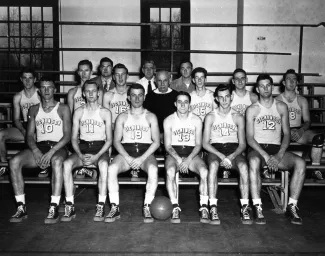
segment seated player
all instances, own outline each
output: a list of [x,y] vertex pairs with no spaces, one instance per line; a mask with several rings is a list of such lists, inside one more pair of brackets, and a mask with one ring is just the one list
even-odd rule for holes
[[[75,110],[73,117],[72,137],[71,140],[74,151],[63,163],[64,184],[66,197],[65,212],[64,216],[61,217],[61,221],[67,222],[76,216],[74,204],[73,185],[73,177],[72,172],[75,168],[79,168],[85,166],[95,165],[99,170],[98,188],[99,192],[94,221],[104,221],[104,207],[106,199],[107,189],[107,171],[110,158],[108,152],[107,152],[112,143],[111,114],[109,110],[103,107],[98,103],[99,91],[99,86],[95,83],[97,82],[88,80],[84,83],[83,90],[83,95],[86,100],[86,104]],[[80,133],[80,142],[77,140]]]
[[239,113],[231,109],[231,104],[233,97],[231,85],[220,85],[215,89],[214,97],[219,104],[219,108],[215,109],[206,116],[204,124],[203,147],[209,153],[207,159],[209,169],[208,180],[210,211],[211,224],[220,224],[220,220],[217,211],[217,205],[218,173],[219,167],[223,167],[226,169],[236,169],[239,173],[239,185],[241,196],[241,220],[243,224],[252,224],[249,207],[249,185],[248,166],[245,158],[242,154],[246,147],[245,128],[245,124],[244,117]]
[[116,119],[114,134],[114,146],[119,154],[114,158],[108,169],[108,188],[111,207],[110,213],[105,217],[105,222],[112,222],[120,218],[119,201],[119,191],[118,174],[128,171],[132,168],[136,170],[140,169],[146,172],[148,176],[143,211],[144,222],[149,223],[153,222],[150,210],[150,205],[155,196],[155,194],[158,184],[158,168],[156,159],[153,154],[159,148],[159,133],[158,122],[156,116],[144,108],[143,105],[145,95],[145,91],[142,85],[138,84],[134,84],[129,87],[127,94],[131,105],[129,110],[122,113]]
[[[13,121],[14,127],[7,128],[0,131],[0,162],[7,162],[7,156],[6,141],[24,141],[26,136],[27,120],[28,119],[27,115],[29,108],[33,105],[40,104],[40,98],[38,94],[38,90],[35,85],[36,77],[34,70],[28,67],[22,69],[20,73],[20,79],[23,84],[23,90],[15,94],[13,98]],[[7,167],[0,167],[0,177],[7,171]],[[21,121],[21,114],[22,118],[23,121]]]
[[171,223],[180,223],[180,214],[181,210],[178,202],[176,182],[176,172],[187,173],[189,170],[199,175],[200,179],[199,191],[200,195],[200,221],[203,223],[209,223],[208,199],[209,199],[208,193],[207,180],[208,171],[204,162],[199,155],[202,145],[202,123],[201,119],[190,111],[191,97],[189,93],[181,91],[175,99],[176,112],[169,116],[164,121],[164,139],[165,149],[168,154],[165,161],[166,175],[166,186],[173,208],[171,219]]
[[290,142],[290,136],[289,115],[288,108],[286,104],[273,98],[272,96],[273,86],[273,80],[268,74],[258,75],[256,83],[256,89],[259,94],[259,100],[247,108],[246,115],[246,124],[247,142],[251,148],[248,155],[250,182],[250,187],[252,199],[256,215],[256,224],[266,224],[262,209],[262,205],[260,193],[261,189],[261,182],[260,171],[262,166],[267,165],[271,171],[288,170],[292,172],[290,184],[290,193],[289,202],[286,211],[286,216],[290,219],[291,223],[301,225],[302,221],[298,213],[297,203],[303,186],[305,175],[306,163],[302,158],[290,152],[286,152]]
[[[298,75],[293,69],[289,69],[283,76],[283,84],[286,90],[276,98],[281,101],[282,101],[288,105],[289,111],[289,117],[291,133],[291,140],[300,144],[307,145],[312,145],[310,155],[312,161],[312,165],[319,165],[322,157],[324,140],[324,134],[311,130],[310,129],[311,122],[309,108],[307,99],[297,94],[296,89],[299,83]],[[318,182],[325,182],[322,173],[318,170],[314,170],[312,173],[312,177]]]
[[[54,94],[56,90],[53,80],[45,77],[40,79],[40,91],[41,103],[30,107],[28,114],[29,118],[26,137],[27,143],[29,148],[22,151],[12,158],[9,163],[11,179],[16,200],[18,205],[17,212],[10,218],[10,222],[20,222],[28,217],[25,204],[24,183],[22,173],[22,169],[29,168],[35,168],[40,167],[42,170],[51,166],[52,170],[52,192],[51,201],[47,218],[45,220],[45,224],[53,224],[58,222],[59,218],[58,207],[60,200],[63,179],[62,174],[62,168],[63,162],[68,155],[68,152],[65,146],[70,141],[71,129],[71,114],[68,106],[54,100]],[[36,132],[36,142],[35,139],[35,130]]]

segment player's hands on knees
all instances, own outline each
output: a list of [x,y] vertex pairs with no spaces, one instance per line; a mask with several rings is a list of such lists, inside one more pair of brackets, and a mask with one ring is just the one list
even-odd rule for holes
[[279,156],[277,155],[271,155],[268,161],[266,162],[268,167],[269,167],[269,169],[275,172],[278,171],[278,166],[281,160]]
[[301,128],[299,129],[292,129],[291,132],[291,140],[295,141],[296,142],[300,139],[303,134],[304,130]]
[[225,157],[220,164],[222,166],[226,168],[227,169],[231,169],[232,167],[232,161],[227,157]]
[[33,149],[33,155],[37,165],[41,168],[41,161],[43,154],[39,149],[35,149],[34,151]]
[[188,173],[188,169],[191,161],[193,159],[191,159],[187,157],[188,158],[184,158],[182,162],[179,166],[179,169],[181,173]]
[[52,156],[54,155],[55,151],[56,150],[50,149],[48,152],[43,155],[41,159],[40,164],[39,166],[43,169],[48,168],[46,167],[50,166]]
[[138,158],[134,158],[130,165],[132,169],[139,170],[141,167],[141,165],[144,161],[145,160],[141,157],[136,157]]
[[97,155],[89,154],[85,154],[83,157],[83,164],[86,166],[93,164],[98,160],[98,156]]

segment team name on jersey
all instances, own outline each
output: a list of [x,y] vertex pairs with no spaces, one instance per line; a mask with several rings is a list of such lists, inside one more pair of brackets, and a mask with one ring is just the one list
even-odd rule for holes
[[26,103],[21,106],[23,110],[24,111],[28,111],[31,106],[36,105],[33,103]]
[[212,108],[212,104],[210,103],[205,102],[201,102],[196,104],[191,105],[191,106],[193,110],[197,108]]
[[44,125],[57,125],[57,126],[61,125],[62,121],[61,120],[57,120],[50,118],[43,118],[41,119],[37,121],[36,120],[36,124],[37,126]]
[[92,119],[87,119],[80,122],[81,127],[82,126],[84,126],[91,125],[101,127],[105,124],[104,123],[103,121],[99,121]]
[[180,134],[184,134],[195,135],[195,131],[194,129],[186,128],[182,128],[178,129],[173,132],[175,136]]
[[295,119],[297,115],[301,115],[301,111],[302,110],[298,109],[292,107],[289,107],[289,116],[291,120],[294,120]]
[[[230,130],[236,132],[237,130],[237,126],[232,124],[226,123],[220,123],[222,124],[214,125],[213,124],[212,130],[215,131],[220,131],[221,132],[221,134],[222,136],[226,136],[227,134],[229,135],[229,129]],[[222,132],[221,131],[225,131],[223,130],[227,130],[228,132]]]
[[271,115],[266,115],[259,117],[256,121],[257,124],[259,124],[266,121],[266,122],[271,121],[275,122],[279,124],[281,124],[281,119],[275,116]]
[[149,127],[148,126],[138,125],[131,125],[129,126],[125,126],[124,128],[126,132],[135,131],[141,131],[145,132],[149,131]]
[[238,104],[234,106],[232,106],[232,108],[233,110],[239,112],[240,114],[244,114],[246,110],[247,107],[249,107],[245,104]]

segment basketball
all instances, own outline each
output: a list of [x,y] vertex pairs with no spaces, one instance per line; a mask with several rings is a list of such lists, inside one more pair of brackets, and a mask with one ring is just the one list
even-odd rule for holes
[[150,206],[150,210],[153,217],[158,220],[166,220],[171,217],[173,207],[171,202],[170,199],[164,196],[157,196],[159,197],[155,197]]

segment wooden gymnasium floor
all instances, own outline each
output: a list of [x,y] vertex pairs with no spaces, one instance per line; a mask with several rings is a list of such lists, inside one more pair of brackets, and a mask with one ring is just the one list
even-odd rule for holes
[[[121,219],[113,223],[94,223],[92,219],[94,214],[97,195],[95,186],[81,187],[77,188],[75,201],[77,216],[71,223],[60,223],[53,225],[44,225],[44,218],[46,217],[49,198],[49,185],[26,185],[26,196],[29,218],[18,224],[9,223],[9,219],[16,209],[10,184],[0,184],[0,255],[7,255],[325,255],[325,216],[324,187],[304,187],[299,206],[303,222],[302,226],[292,225],[281,215],[272,212],[272,204],[267,194],[263,193],[262,197],[267,224],[261,226],[254,224],[249,226],[240,224],[238,193],[237,188],[224,186],[219,188],[218,202],[221,225],[217,226],[199,223],[197,187],[181,187],[180,196],[180,205],[182,209],[181,224],[172,224],[167,221],[156,221],[152,224],[144,224],[141,215],[142,200],[144,193],[144,186],[120,186],[120,199]],[[166,191],[163,186],[159,186],[156,195],[165,195]]]

